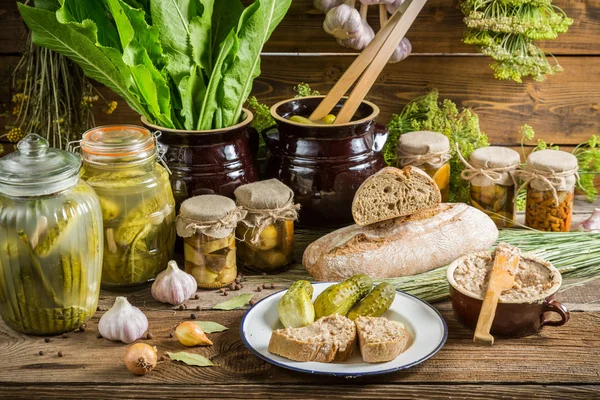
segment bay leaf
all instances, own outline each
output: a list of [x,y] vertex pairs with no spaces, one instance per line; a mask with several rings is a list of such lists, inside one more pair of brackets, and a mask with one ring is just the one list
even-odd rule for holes
[[197,324],[198,324],[205,333],[209,333],[220,332],[230,329],[218,323],[210,321],[193,321]]
[[170,358],[170,359],[175,361],[179,361],[191,366],[198,366],[202,367],[207,366],[214,366],[214,364],[207,358],[203,356],[197,354],[185,352],[179,352],[175,353],[167,352],[167,354]]
[[213,307],[213,309],[222,310],[231,310],[239,308],[247,305],[252,298],[253,294],[247,293],[248,294],[243,294],[232,298],[224,302],[218,304]]

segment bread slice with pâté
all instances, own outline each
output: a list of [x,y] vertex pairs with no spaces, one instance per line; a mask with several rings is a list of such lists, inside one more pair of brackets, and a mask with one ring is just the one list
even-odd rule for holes
[[368,363],[375,363],[391,361],[397,357],[406,349],[410,336],[407,331],[397,324],[383,317],[358,316],[355,320],[359,342],[359,346],[363,360]]

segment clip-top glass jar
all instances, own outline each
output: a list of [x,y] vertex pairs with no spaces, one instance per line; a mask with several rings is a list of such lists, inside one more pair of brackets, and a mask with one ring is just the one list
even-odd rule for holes
[[81,143],[84,169],[82,178],[92,186],[100,198],[104,227],[104,259],[102,277],[102,286],[112,288],[135,286],[153,280],[158,273],[165,269],[173,254],[175,237],[175,218],[174,201],[167,170],[157,163],[157,151],[155,137],[146,129],[136,126],[120,125],[94,128],[84,133]]
[[218,195],[201,195],[186,200],[181,204],[180,213],[177,219],[177,232],[184,240],[185,271],[194,276],[199,287],[206,289],[220,288],[232,283],[237,276],[235,229],[238,223],[247,213],[237,206],[234,201],[226,197]]
[[520,165],[520,155],[510,148],[489,146],[474,150],[470,157],[469,162],[461,176],[470,182],[470,201],[471,205],[487,214],[499,228],[507,228],[513,226],[515,221],[516,201],[516,185],[515,172]]
[[542,150],[531,153],[528,157],[526,169],[519,171],[519,176],[527,185],[526,218],[525,222],[527,226],[538,230],[568,232],[571,228],[575,185],[577,180],[578,162],[575,156],[567,152],[555,150]]
[[78,156],[61,150],[49,148],[48,141],[35,134],[30,134],[18,143],[18,151],[0,159],[0,314],[8,326],[20,332],[39,335],[58,334],[76,329],[87,321],[95,312],[99,296],[102,255],[102,224],[100,206],[98,198],[91,187],[79,179],[81,161]]
[[291,263],[293,256],[294,222],[297,218],[299,206],[294,205],[293,200],[294,193],[289,187],[275,179],[271,179],[241,186],[236,189],[234,193],[238,205],[248,212],[246,216],[237,226],[238,250],[238,260],[249,269],[267,273],[279,272]]
[[450,166],[449,161],[451,157],[449,140],[446,136],[440,133],[429,131],[418,131],[414,132],[410,132],[400,135],[397,147],[397,159],[399,167],[403,167],[408,165],[420,168],[426,172],[436,183],[442,195],[442,202],[448,202],[450,190]]

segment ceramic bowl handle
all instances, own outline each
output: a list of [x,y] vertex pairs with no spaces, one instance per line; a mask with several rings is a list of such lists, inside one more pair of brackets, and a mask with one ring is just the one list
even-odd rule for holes
[[273,126],[262,131],[261,134],[265,142],[266,146],[271,153],[275,155],[279,154],[279,130],[277,126]]
[[[568,322],[570,314],[566,307],[561,303],[555,300],[545,300],[543,304],[543,313],[541,316],[541,321],[540,326],[561,326]],[[553,312],[558,314],[561,316],[561,320],[555,321],[548,318],[544,317],[545,312]]]
[[381,124],[375,124],[373,136],[373,141],[372,150],[377,153],[382,151],[386,142],[389,132],[385,126]]

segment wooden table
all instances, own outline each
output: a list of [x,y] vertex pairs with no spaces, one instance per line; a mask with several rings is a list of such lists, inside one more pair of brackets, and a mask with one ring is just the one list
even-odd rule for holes
[[[70,333],[67,338],[52,337],[48,344],[43,338],[18,334],[0,321],[0,397],[22,399],[61,398],[114,399],[137,398],[234,398],[321,399],[334,396],[341,399],[434,398],[466,397],[476,399],[525,398],[562,398],[587,399],[600,398],[600,280],[561,292],[558,297],[571,311],[571,320],[564,327],[546,327],[537,334],[521,339],[499,339],[492,348],[477,347],[472,342],[472,332],[457,324],[448,301],[435,304],[449,325],[449,336],[445,347],[429,361],[408,370],[385,375],[350,380],[297,373],[270,365],[254,356],[240,341],[239,324],[246,310],[224,311],[209,310],[213,305],[227,299],[214,291],[199,291],[200,298],[187,301],[184,311],[153,301],[149,287],[127,295],[131,303],[141,308],[149,319],[152,338],[143,342],[156,346],[160,355],[173,351],[188,351],[204,355],[219,366],[213,367],[191,367],[165,358],[148,376],[136,377],[127,371],[123,362],[126,345],[97,338],[97,323],[104,310],[111,306],[117,293],[102,291],[98,311],[87,325],[87,331]],[[185,349],[169,335],[180,322],[191,319],[192,312],[198,320],[216,321],[230,328],[224,333],[208,334],[215,343],[212,347]],[[252,292],[256,300],[285,287],[287,283],[279,280],[274,289],[256,291],[259,284],[256,277],[248,277],[242,290],[233,294]],[[298,261],[306,244],[321,232],[303,231],[298,235]],[[580,202],[576,207],[575,222],[584,220],[592,207]],[[58,351],[63,351],[64,357],[58,357]]]

